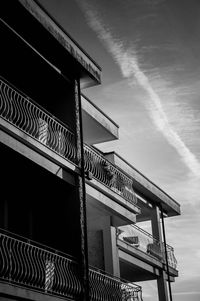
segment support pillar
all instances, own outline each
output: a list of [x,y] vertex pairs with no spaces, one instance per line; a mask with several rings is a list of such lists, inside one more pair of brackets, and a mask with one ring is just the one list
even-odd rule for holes
[[166,273],[162,269],[161,274],[157,280],[157,284],[158,292],[159,301],[169,301],[168,294],[166,278]]
[[[162,231],[160,217],[160,211],[158,206],[155,206],[152,210],[151,220],[152,232],[153,237],[155,237],[158,241],[160,244],[160,250],[162,253],[163,254],[162,237]],[[157,284],[159,301],[169,301],[167,285],[167,283],[166,279],[167,279],[165,271],[161,270],[160,273],[160,275],[157,280]]]
[[161,244],[162,240],[162,231],[160,221],[160,212],[158,206],[155,206],[152,211],[151,219],[152,233],[153,237],[155,237]]
[[107,221],[108,222],[104,223],[103,234],[104,256],[105,272],[106,270],[106,272],[113,275],[113,276],[120,277],[119,258],[117,245],[116,236],[116,231],[115,227],[111,226],[111,224],[110,217],[106,217]]

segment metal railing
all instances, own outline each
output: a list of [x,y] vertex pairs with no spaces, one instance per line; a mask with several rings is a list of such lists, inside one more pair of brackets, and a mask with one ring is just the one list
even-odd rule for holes
[[90,269],[89,272],[91,299],[91,300],[98,301],[103,301],[107,300],[112,301],[142,301],[142,287],[132,283],[128,283],[119,278],[114,277],[94,269]]
[[[162,244],[155,238],[149,233],[141,228],[135,225],[132,225],[127,228],[123,228],[128,230],[125,230],[117,229],[117,234],[118,239],[123,241],[131,245],[139,250],[160,260],[165,262],[165,257],[163,243]],[[171,246],[167,245],[167,251],[168,263],[170,267],[176,268],[177,266],[177,261],[174,254],[174,250]]]
[[[167,255],[168,265],[173,268],[176,269],[177,267],[177,260],[174,253],[174,248],[167,244],[166,247],[167,251]],[[164,246],[163,249],[164,251]],[[165,259],[164,255],[163,256]]]
[[[0,230],[0,280],[12,283],[24,287],[35,289],[48,294],[57,295],[77,300],[80,299],[83,289],[81,280],[79,267],[76,261],[67,255],[19,236],[9,233],[4,230]],[[118,279],[91,268],[90,267],[89,274],[90,300],[95,301],[142,301],[142,292],[141,287],[134,284],[128,284]]]
[[[75,139],[75,135],[59,120],[20,91],[5,80],[0,77],[0,116],[13,125],[52,150],[61,156],[75,164],[77,163],[77,155]],[[116,166],[104,158],[102,154],[93,148],[86,145],[84,145],[85,167],[85,171],[91,173],[93,177],[102,183],[116,193],[134,205],[138,202],[133,189],[133,183],[132,178],[128,176]]]
[[82,289],[80,277],[77,263],[73,260],[62,255],[56,254],[55,250],[48,250],[35,245],[34,242],[28,242],[23,238],[14,238],[1,232],[0,237],[0,279],[11,282],[18,285],[40,290],[41,291],[51,294],[59,295],[71,298],[75,298],[80,296]]
[[132,204],[136,205],[137,199],[135,193],[133,189],[133,180],[117,167],[105,158],[101,153],[97,151],[85,144],[84,146],[85,162],[85,171],[91,173],[93,177],[99,181]]
[[47,112],[37,104],[33,100],[29,98],[6,81],[0,77],[0,116],[13,125],[32,137],[58,154],[74,163],[77,161],[76,157],[75,136],[62,122],[57,120],[54,116]]

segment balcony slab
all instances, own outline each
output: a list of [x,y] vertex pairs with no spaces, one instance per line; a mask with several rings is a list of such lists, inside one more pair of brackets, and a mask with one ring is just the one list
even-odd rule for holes
[[151,265],[144,261],[120,249],[119,250],[120,270],[120,276],[132,282],[133,281],[137,282],[140,281],[152,280],[155,279],[160,276],[160,269],[156,267]]
[[103,112],[93,103],[85,96],[83,94],[81,97],[82,112],[83,126],[83,131],[84,141],[88,144],[95,144],[110,141],[117,139],[118,139],[119,136],[118,131],[118,125]]
[[95,211],[96,212],[96,217],[97,219],[100,214],[106,215],[106,214],[111,216],[112,218],[112,225],[116,227],[120,225],[125,225],[136,222],[136,215],[121,204],[119,204],[116,200],[111,198],[107,196],[97,189],[87,183],[86,185],[87,201],[87,205],[88,215],[93,216]]
[[140,214],[140,208],[137,206],[128,201],[117,193],[112,190],[111,188],[107,187],[95,179],[94,178],[90,180],[87,180],[87,184],[92,187],[99,191],[98,193],[101,193],[101,195],[104,195],[105,199],[112,199],[117,203],[125,208],[132,213],[136,215],[136,214]]
[[41,301],[57,301],[66,300],[70,301],[73,299],[58,297],[54,296],[40,292],[30,289],[21,287],[16,285],[2,282],[0,282],[0,300],[5,301],[12,301],[18,299],[22,300]]
[[35,140],[7,122],[0,117],[0,142],[16,151],[22,155],[36,163],[47,170],[68,182],[74,185],[74,178],[70,172],[67,172],[67,170],[71,171],[75,171],[76,167],[68,161],[64,159]]
[[[128,244],[118,239],[117,241],[117,245],[119,249],[119,258],[121,255],[121,260],[124,261],[128,261],[130,266],[132,263],[134,267],[137,263],[142,267],[143,265],[143,269],[148,269],[149,271],[152,269],[156,269],[160,270],[163,269],[167,271],[166,265],[162,261],[157,259],[149,254],[147,254],[139,249]],[[174,277],[178,277],[178,271],[173,268],[169,266],[169,274],[171,278],[171,281],[174,281]],[[153,276],[149,276],[150,278]],[[148,267],[151,266],[151,268]]]

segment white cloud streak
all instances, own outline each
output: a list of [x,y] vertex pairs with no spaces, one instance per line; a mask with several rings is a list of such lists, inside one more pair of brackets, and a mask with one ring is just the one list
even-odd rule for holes
[[136,79],[138,83],[146,92],[149,98],[149,102],[145,104],[156,127],[164,136],[167,140],[176,150],[180,156],[182,160],[192,173],[199,178],[200,176],[200,164],[195,156],[185,144],[177,133],[170,124],[166,114],[163,108],[160,97],[153,88],[147,76],[143,71],[139,65],[137,53],[134,49],[128,49],[124,46],[122,41],[116,40],[112,35],[111,31],[107,28],[105,26],[98,15],[93,8],[91,8],[86,2],[78,1],[78,3],[83,10],[86,16],[88,24],[97,34],[99,38],[104,44],[107,49],[110,53],[115,61],[119,66],[122,73],[123,77],[129,79],[129,84],[133,83],[134,85]]
[[198,295],[196,296],[200,295],[200,292],[198,291],[193,291],[189,292],[181,292],[173,293],[174,296],[181,295],[185,296],[186,295]]

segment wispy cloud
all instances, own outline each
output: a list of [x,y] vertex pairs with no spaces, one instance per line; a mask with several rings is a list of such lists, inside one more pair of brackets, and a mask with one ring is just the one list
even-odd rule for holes
[[128,79],[130,85],[135,83],[135,78],[138,83],[144,90],[147,94],[149,101],[145,103],[153,122],[158,130],[164,135],[167,140],[176,150],[180,156],[182,160],[193,174],[198,177],[200,177],[200,164],[195,156],[185,144],[181,138],[171,125],[166,114],[162,105],[161,99],[156,91],[152,86],[150,81],[148,77],[145,73],[140,66],[138,59],[137,51],[133,47],[127,49],[122,40],[116,39],[109,28],[105,26],[105,25],[94,8],[87,3],[82,1],[78,1],[78,3],[81,7],[86,15],[87,21],[91,28],[95,31],[99,38],[104,44],[107,49],[110,53],[115,61],[119,66],[122,73],[123,77]]
[[180,292],[174,293],[175,296],[180,295],[200,295],[200,291],[191,291],[189,292]]

